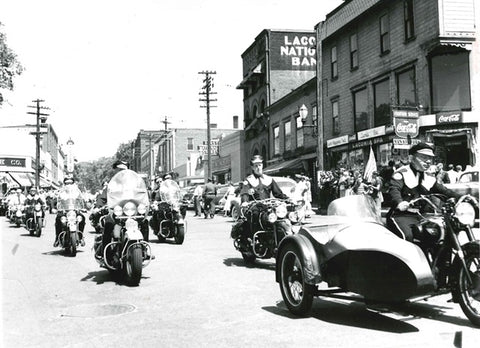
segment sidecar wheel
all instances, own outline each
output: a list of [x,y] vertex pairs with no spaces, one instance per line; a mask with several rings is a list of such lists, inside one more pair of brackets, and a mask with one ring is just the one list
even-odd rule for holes
[[254,263],[256,259],[256,256],[251,252],[241,252],[243,258],[245,263],[248,265],[250,265]]
[[178,244],[183,244],[184,239],[185,235],[185,232],[184,225],[178,225],[176,228],[176,233],[174,238],[177,245]]
[[455,291],[454,298],[457,297],[460,305],[464,313],[473,324],[480,327],[480,244],[468,244],[464,250],[465,252],[465,262],[470,276],[472,280],[472,284],[469,284],[464,268],[459,265],[458,273],[458,277],[454,291]]
[[236,221],[239,219],[240,215],[240,211],[238,206],[236,205],[235,204],[232,208],[230,213],[233,220]]
[[142,247],[133,247],[130,251],[125,264],[125,268],[127,280],[131,285],[135,286],[139,285],[142,273],[142,264],[143,260],[142,253]]
[[315,287],[313,285],[305,283],[304,270],[303,261],[297,248],[292,245],[287,245],[282,251],[278,260],[280,264],[280,288],[283,299],[290,312],[296,315],[303,316],[307,315],[311,309],[313,301]]

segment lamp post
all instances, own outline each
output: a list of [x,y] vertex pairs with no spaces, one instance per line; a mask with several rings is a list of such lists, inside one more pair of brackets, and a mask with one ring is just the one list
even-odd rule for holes
[[302,121],[303,125],[303,127],[308,128],[312,128],[313,130],[313,134],[314,136],[317,135],[317,126],[316,124],[306,125],[308,113],[308,108],[304,105],[306,104],[302,104],[302,105],[299,109],[299,115]]

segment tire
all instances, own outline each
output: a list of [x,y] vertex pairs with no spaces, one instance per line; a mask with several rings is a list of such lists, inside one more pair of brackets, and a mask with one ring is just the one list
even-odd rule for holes
[[42,232],[42,219],[38,219],[35,227],[35,233],[36,237],[40,237]]
[[176,244],[183,244],[185,236],[185,226],[183,225],[177,225],[176,227],[176,231],[174,239],[175,239]]
[[238,206],[236,205],[235,204],[232,208],[230,213],[233,220],[237,222],[240,217],[240,210]]
[[165,243],[166,238],[164,237],[159,233],[157,235],[159,242],[163,243],[164,241]]
[[303,259],[297,247],[293,245],[287,245],[282,250],[277,262],[279,262],[280,267],[279,282],[282,296],[285,303],[290,312],[299,316],[306,316],[311,310],[313,301],[315,286],[305,283],[304,273],[305,273]]
[[76,234],[74,234],[70,233],[70,255],[73,257],[75,257],[77,252],[77,241]]
[[251,252],[241,252],[243,258],[245,263],[248,265],[253,265],[256,259],[256,255]]
[[142,252],[142,248],[139,246],[130,248],[129,255],[127,255],[127,259],[125,265],[126,279],[129,284],[133,286],[138,286],[142,275],[142,265],[143,261]]
[[468,284],[468,281],[465,270],[459,263],[456,270],[457,278],[454,290],[455,292],[454,297],[458,298],[462,310],[473,325],[480,326],[480,244],[476,243],[467,245],[464,249],[465,255],[465,262],[471,278],[472,278],[474,284]]

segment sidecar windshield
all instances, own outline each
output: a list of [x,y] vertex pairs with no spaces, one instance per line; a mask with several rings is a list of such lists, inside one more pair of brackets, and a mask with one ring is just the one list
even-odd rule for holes
[[122,205],[127,201],[133,201],[138,204],[142,203],[146,205],[149,203],[147,190],[144,180],[135,172],[128,169],[124,169],[113,176],[108,184],[107,191],[107,204],[110,209],[118,205]]
[[83,198],[81,192],[76,184],[69,185],[65,185],[60,191],[58,196],[57,207],[58,210],[80,210],[85,208],[85,203]]
[[181,199],[181,192],[180,188],[176,182],[170,179],[166,179],[168,180],[163,181],[160,186],[160,192],[161,200],[171,204],[178,203]]
[[330,203],[327,210],[327,215],[343,216],[349,220],[361,220],[374,221],[382,224],[380,212],[377,213],[375,207],[375,203],[372,197],[363,194],[361,195],[356,195],[346,196],[335,200]]

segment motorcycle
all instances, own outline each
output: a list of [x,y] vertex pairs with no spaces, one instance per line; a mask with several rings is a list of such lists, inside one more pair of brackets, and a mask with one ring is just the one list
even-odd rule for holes
[[277,246],[284,237],[293,233],[292,224],[296,224],[300,222],[301,218],[294,203],[289,200],[282,200],[275,198],[260,200],[255,200],[243,203],[240,209],[240,217],[236,223],[232,226],[231,237],[234,241],[234,247],[241,253],[244,260],[247,264],[252,264],[257,258],[262,259],[266,259],[274,257],[277,251]]
[[159,189],[161,200],[160,202],[153,201],[152,206],[152,212],[153,216],[150,221],[150,225],[160,241],[163,242],[168,238],[174,238],[176,244],[182,244],[184,241],[186,230],[186,222],[185,218],[186,214],[186,206],[181,203],[181,193],[180,188],[175,181],[169,179],[162,182]]
[[[480,241],[476,240],[471,229],[474,223],[475,211],[470,197],[463,196],[456,203],[454,199],[447,200],[440,209],[436,208],[430,213],[418,211],[422,218],[418,227],[421,238],[412,242],[400,238],[386,228],[375,211],[375,204],[372,198],[366,195],[355,195],[337,199],[330,204],[323,223],[301,229],[296,235],[287,237],[280,243],[276,267],[276,277],[284,301],[290,312],[296,315],[306,315],[311,309],[314,296],[345,298],[339,294],[349,292],[361,295],[352,299],[364,301],[368,304],[396,304],[423,299],[450,292],[454,302],[459,303],[464,313],[474,325],[480,326]],[[410,204],[422,201],[433,207],[432,197],[422,196]],[[320,291],[317,286],[323,283],[329,287]],[[460,244],[460,236],[466,238],[466,243]]]
[[85,219],[82,212],[85,208],[85,204],[80,191],[77,186],[71,185],[66,185],[59,193],[57,204],[57,213],[56,224],[60,224],[61,228],[61,231],[58,236],[58,240],[59,246],[67,251],[72,256],[76,256],[78,246],[85,246],[83,235],[83,231],[85,223]]
[[107,194],[107,204],[110,210],[110,215],[114,223],[112,234],[112,240],[102,249],[102,236],[98,236],[95,240],[94,249],[95,258],[101,267],[107,268],[110,272],[114,272],[123,277],[127,282],[135,286],[139,284],[142,274],[142,268],[147,266],[152,258],[150,245],[144,239],[139,226],[145,226],[146,219],[148,211],[148,196],[147,189],[143,180],[138,174],[131,170],[125,169],[113,176],[108,185]]
[[41,203],[34,203],[36,204],[27,205],[25,211],[26,209],[26,217],[25,225],[31,236],[35,235],[36,237],[40,237],[42,232],[42,228],[44,227],[44,208]]
[[20,227],[20,225],[24,223],[25,219],[25,206],[22,204],[16,204],[12,206],[11,206],[9,211],[10,221],[11,223],[17,225],[15,226]]

